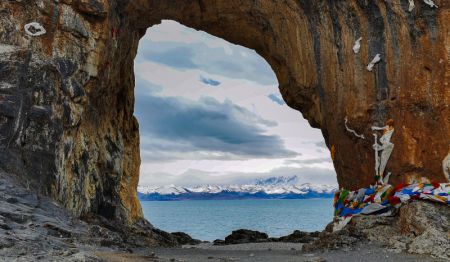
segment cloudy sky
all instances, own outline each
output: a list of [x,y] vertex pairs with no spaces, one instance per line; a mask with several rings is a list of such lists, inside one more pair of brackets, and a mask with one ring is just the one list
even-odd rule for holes
[[171,184],[182,185],[246,183],[258,178],[274,176],[288,176],[297,175],[301,182],[336,185],[336,177],[329,154],[319,130],[311,128],[302,115],[285,104],[279,92],[276,76],[266,61],[252,50],[232,44],[204,32],[191,29],[172,21],[163,21],[163,23],[148,29],[147,34],[142,38],[135,63],[136,81],[136,100],[135,113],[140,123],[141,145],[141,166],[140,185],[162,185]]

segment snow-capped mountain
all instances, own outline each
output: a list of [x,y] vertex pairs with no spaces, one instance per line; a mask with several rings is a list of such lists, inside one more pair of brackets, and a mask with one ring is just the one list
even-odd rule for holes
[[298,183],[298,177],[294,175],[295,176],[287,177],[282,176],[278,177],[271,177],[263,179],[257,179],[255,182],[256,185],[283,185],[290,184],[294,185]]
[[138,189],[139,196],[141,200],[195,200],[218,199],[291,199],[314,198],[324,198],[333,197],[334,193],[337,189],[335,186],[325,185],[315,185],[307,183],[301,184],[297,184],[298,178],[294,176],[292,177],[273,177],[265,179],[259,179],[251,184],[218,186],[220,185],[209,185],[190,187],[183,187],[174,185],[160,186],[139,186]]

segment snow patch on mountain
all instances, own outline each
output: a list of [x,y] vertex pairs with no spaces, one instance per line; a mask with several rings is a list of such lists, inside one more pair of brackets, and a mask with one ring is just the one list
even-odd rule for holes
[[293,185],[298,184],[299,181],[298,177],[294,175],[294,176],[287,177],[283,176],[277,177],[272,177],[261,179],[257,179],[254,184],[257,185],[263,186],[264,185],[285,185],[289,184]]

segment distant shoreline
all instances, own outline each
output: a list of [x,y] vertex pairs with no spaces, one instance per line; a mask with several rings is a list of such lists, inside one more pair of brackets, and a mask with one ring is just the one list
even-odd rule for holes
[[145,202],[171,202],[192,201],[239,201],[250,200],[254,201],[265,200],[271,200],[275,201],[284,200],[307,200],[326,199],[330,199],[334,197],[332,196],[330,197],[324,197],[304,198],[266,198],[268,199],[260,198],[252,198],[232,199],[175,199],[159,200],[155,200],[139,199],[140,201]]
[[172,185],[160,186],[138,186],[138,196],[140,201],[174,201],[197,200],[244,200],[249,199],[253,200],[274,199],[302,199],[325,198],[333,198],[338,187],[327,185],[314,185],[306,183],[302,184],[288,184],[296,182],[295,177],[292,178],[278,177],[256,181],[252,184],[232,185],[200,185],[192,187],[188,187]]

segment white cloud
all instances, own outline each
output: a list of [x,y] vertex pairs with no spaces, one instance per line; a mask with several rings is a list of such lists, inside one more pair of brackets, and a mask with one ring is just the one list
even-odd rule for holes
[[[142,149],[141,184],[183,184],[195,182],[204,183],[216,183],[237,182],[255,178],[277,175],[298,175],[300,179],[309,182],[336,184],[335,174],[328,150],[325,146],[320,130],[311,128],[308,123],[299,112],[271,101],[267,96],[274,95],[280,98],[276,77],[272,75],[272,84],[265,84],[253,80],[259,75],[246,79],[238,79],[225,74],[208,72],[203,67],[193,68],[172,67],[165,64],[150,61],[146,56],[139,53],[135,65],[136,76],[152,84],[148,88],[144,85],[137,88],[139,95],[153,94],[157,89],[157,95],[163,97],[174,97],[196,101],[200,101],[204,98],[213,98],[221,103],[228,100],[260,117],[277,124],[265,127],[265,135],[281,137],[287,150],[298,152],[299,156],[276,159],[266,158],[248,158],[222,152],[216,152],[205,150],[198,150],[194,151],[181,143],[171,144],[156,137],[142,136]],[[160,25],[149,29],[141,44],[146,44],[150,41],[160,43],[170,42],[182,48],[183,44],[195,44],[200,43],[212,48],[222,48],[227,56],[217,57],[226,61],[228,55],[236,59],[235,63],[245,64],[252,63],[251,67],[268,67],[257,63],[265,63],[254,51],[230,44],[219,38],[181,26],[177,23],[172,21],[165,21]],[[200,82],[202,78],[213,79],[221,84],[214,87]],[[155,144],[163,143],[164,147],[149,150],[144,144],[149,141]],[[185,146],[185,150],[167,151],[170,146],[181,148]],[[144,119],[146,115],[137,115],[138,119]],[[207,55],[202,57],[203,61],[209,57]],[[190,49],[197,53],[199,49]],[[248,121],[243,117],[239,121]]]
[[200,43],[205,44],[211,48],[223,48],[224,52],[229,55],[233,55],[233,51],[232,47],[236,46],[227,42],[222,39],[209,34],[205,32],[196,30],[185,26],[175,21],[169,20],[163,20],[160,25],[154,26],[148,29],[145,35],[142,40],[147,40],[157,42],[175,42],[187,44]]

